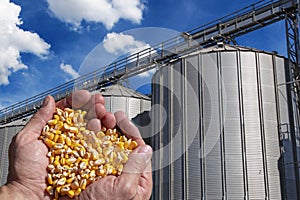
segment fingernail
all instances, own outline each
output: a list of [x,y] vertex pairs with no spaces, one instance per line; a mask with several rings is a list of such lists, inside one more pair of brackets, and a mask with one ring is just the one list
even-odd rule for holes
[[43,107],[46,107],[48,104],[50,100],[49,96],[46,96],[43,102]]

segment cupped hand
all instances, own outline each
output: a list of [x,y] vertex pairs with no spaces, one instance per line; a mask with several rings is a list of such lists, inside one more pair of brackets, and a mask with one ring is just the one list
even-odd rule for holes
[[[94,199],[149,199],[151,194],[152,186],[151,165],[150,161],[152,153],[152,149],[144,143],[137,128],[131,123],[123,113],[119,112],[114,115],[105,109],[103,97],[99,94],[92,95],[87,91],[80,90],[75,92],[64,99],[55,104],[54,100],[51,96],[47,96],[44,101],[41,109],[33,116],[29,122],[14,138],[10,146],[9,155],[10,159],[9,168],[8,185],[14,189],[14,192],[20,193],[25,199],[52,199],[45,191],[46,185],[47,166],[49,163],[46,155],[48,150],[45,144],[40,140],[38,140],[42,129],[53,116],[56,107],[63,108],[69,107],[69,108],[86,110],[89,121],[87,126],[90,130],[97,131],[101,130],[102,123],[106,128],[111,128],[115,127],[116,123],[127,136],[134,139],[138,142],[139,146],[130,156],[128,162],[125,166],[122,175],[118,177],[112,176],[107,176],[88,186],[77,198],[81,200]],[[63,195],[62,199],[69,199]]]
[[[81,194],[78,198],[80,200],[146,200],[150,198],[152,190],[152,173],[151,166],[152,148],[145,144],[138,129],[131,123],[123,112],[116,112],[115,114],[117,125],[121,130],[127,137],[137,141],[138,147],[131,153],[127,162],[124,167],[122,174],[118,177],[111,175],[105,177],[100,179],[94,183],[88,186]],[[69,199],[66,196],[65,199]]]

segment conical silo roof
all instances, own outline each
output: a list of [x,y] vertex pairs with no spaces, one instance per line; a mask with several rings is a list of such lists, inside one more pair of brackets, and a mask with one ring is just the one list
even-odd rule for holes
[[105,97],[106,96],[118,96],[127,97],[143,99],[147,100],[151,100],[151,98],[145,95],[138,92],[127,87],[125,87],[119,84],[115,84],[113,85],[108,87],[101,90],[101,94]]

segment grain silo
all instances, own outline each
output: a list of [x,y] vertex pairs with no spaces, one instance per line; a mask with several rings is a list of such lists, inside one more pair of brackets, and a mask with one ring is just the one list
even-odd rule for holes
[[143,137],[146,138],[150,137],[152,131],[148,128],[150,117],[149,119],[149,114],[151,107],[151,98],[127,87],[125,87],[119,84],[115,84],[108,87],[104,88],[100,91],[103,96],[105,100],[105,106],[107,110],[111,112],[122,111],[127,115],[130,120],[132,120],[139,129]]
[[9,123],[4,125],[0,126],[0,158],[1,156],[0,165],[0,186],[6,183],[7,179],[9,162],[8,156],[8,152],[9,146],[11,142],[13,137],[24,127],[27,122],[29,118],[24,118]]
[[[153,159],[154,179],[153,199],[276,199],[282,199],[280,177],[285,177],[289,172],[281,172],[278,168],[278,161],[284,154],[282,143],[279,138],[281,124],[290,124],[286,83],[289,77],[286,71],[287,59],[274,53],[270,53],[248,48],[225,45],[220,45],[200,50],[175,60],[167,65],[161,66],[153,77],[152,105],[160,105],[160,109],[155,110],[153,116],[155,120],[153,124],[153,130],[159,130],[152,139],[152,145],[154,149]],[[276,87],[282,83],[284,87]]]

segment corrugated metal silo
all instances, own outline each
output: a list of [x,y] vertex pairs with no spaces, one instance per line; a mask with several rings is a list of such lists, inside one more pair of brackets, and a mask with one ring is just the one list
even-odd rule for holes
[[149,112],[151,108],[151,98],[147,96],[119,84],[114,85],[110,86],[101,90],[101,94],[102,94],[105,100],[105,106],[107,110],[111,112],[122,111],[127,115],[129,119],[135,123],[139,129],[143,137],[145,138],[149,137],[151,133],[149,128],[145,128],[149,123],[150,118],[149,117]]
[[[225,45],[221,47],[212,47],[195,52],[179,59],[166,66],[161,67],[153,77],[153,105],[161,105],[159,109],[154,111],[153,118],[158,121],[153,122],[153,130],[160,130],[152,139],[152,145],[154,149],[153,159],[154,179],[153,199],[281,199],[280,174],[278,167],[278,161],[281,156],[279,142],[279,116],[287,114],[287,110],[277,110],[280,104],[288,108],[287,101],[282,98],[279,102],[277,85],[279,80],[285,81],[285,74],[286,58],[277,55],[252,49]],[[289,123],[289,117],[280,119]]]
[[8,154],[9,146],[11,142],[13,137],[24,127],[28,120],[28,118],[24,118],[4,125],[2,126],[0,126],[0,159],[1,157],[0,164],[0,185],[4,185],[6,183],[7,179],[9,163]]

